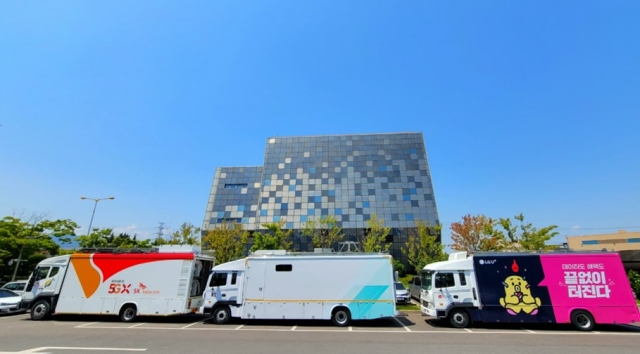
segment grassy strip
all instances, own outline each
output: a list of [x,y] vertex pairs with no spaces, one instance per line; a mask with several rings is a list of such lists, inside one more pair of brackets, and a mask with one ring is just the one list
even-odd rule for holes
[[420,307],[418,305],[412,304],[400,304],[396,306],[396,307],[398,311],[420,311]]

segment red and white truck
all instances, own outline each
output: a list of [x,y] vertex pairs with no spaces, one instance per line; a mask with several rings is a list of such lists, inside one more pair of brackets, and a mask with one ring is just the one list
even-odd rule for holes
[[23,294],[21,306],[29,311],[32,320],[41,320],[53,314],[90,314],[119,315],[121,320],[127,322],[134,321],[139,315],[156,316],[163,316],[194,313],[202,306],[202,296],[209,272],[215,263],[213,257],[202,254],[199,247],[189,246],[161,246],[153,249],[120,250],[116,249],[95,249],[74,254],[48,258],[39,263],[30,278]]

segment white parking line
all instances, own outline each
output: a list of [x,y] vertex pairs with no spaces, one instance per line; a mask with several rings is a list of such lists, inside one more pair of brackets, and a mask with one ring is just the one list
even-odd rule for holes
[[469,333],[475,333],[473,331],[467,328],[464,328],[465,331]]
[[82,325],[77,326],[74,328],[81,328],[89,326],[100,323],[101,322],[92,322],[90,323],[86,323]]
[[202,322],[203,321],[196,321],[198,322],[194,322],[188,325],[182,327],[179,329],[186,329],[192,326]]
[[407,332],[411,332],[411,329],[410,329],[397,318],[395,317],[393,317],[395,321],[401,325]]
[[523,328],[521,329],[525,331],[527,331],[525,332],[536,334],[534,333],[537,333],[532,330],[527,329]]
[[112,348],[90,347],[38,347],[40,348],[35,348],[20,352],[21,353],[37,353],[41,351],[48,350],[72,350],[93,351],[134,351],[138,352],[148,350],[145,348]]
[[291,331],[295,331],[298,326],[296,325],[292,327],[291,330]]
[[140,323],[127,327],[128,328],[133,328],[144,325],[145,324],[147,323],[142,322],[144,323]]
[[348,329],[348,331],[353,331],[353,327],[351,326],[349,326]]
[[[496,334],[519,334],[523,335],[523,331],[504,330],[500,331],[495,330],[491,331],[473,331],[466,329],[466,331],[419,330],[409,330],[407,327],[406,332],[394,330],[373,330],[369,329],[365,330],[354,329],[351,331],[316,329],[305,329],[305,332],[310,332],[357,333],[425,333],[445,335],[473,334],[473,335]],[[238,330],[245,325],[241,325],[235,328],[210,326],[206,327],[187,328],[186,330],[202,330],[215,331]],[[543,336],[546,335],[592,335],[594,332],[562,332],[537,332],[534,334]],[[256,328],[244,327],[244,331],[284,332],[291,332],[291,329],[273,328]],[[628,336],[640,336],[640,332],[614,332],[598,333],[603,336],[609,335]],[[179,330],[182,328],[170,327],[136,327],[137,330]],[[79,326],[75,328],[88,329],[128,329],[127,327],[105,326],[99,326],[81,327]]]

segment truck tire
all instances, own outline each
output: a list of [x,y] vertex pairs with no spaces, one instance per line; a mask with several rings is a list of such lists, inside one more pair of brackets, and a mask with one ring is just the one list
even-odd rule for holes
[[347,326],[349,325],[351,321],[351,317],[350,312],[347,308],[343,307],[339,307],[334,310],[332,314],[332,321],[334,325],[342,327]]
[[470,319],[468,313],[463,309],[452,309],[449,313],[448,319],[451,326],[457,328],[464,328],[468,327],[470,323]]
[[226,306],[222,306],[215,308],[213,311],[213,322],[216,324],[226,324],[230,322],[231,318],[231,314],[230,309]]
[[40,300],[35,303],[31,309],[30,314],[30,316],[31,320],[35,320],[37,321],[46,319],[49,316],[50,312],[50,305],[49,301],[45,300]]
[[587,311],[581,310],[577,310],[572,312],[571,317],[571,322],[574,327],[578,330],[583,331],[590,331],[594,328],[595,324],[594,317]]
[[122,322],[132,322],[136,320],[137,318],[137,308],[135,305],[131,304],[126,304],[128,305],[123,306],[121,310],[119,315]]

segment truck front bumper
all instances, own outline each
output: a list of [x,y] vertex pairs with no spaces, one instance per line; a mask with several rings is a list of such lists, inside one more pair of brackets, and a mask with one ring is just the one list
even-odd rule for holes
[[430,309],[423,306],[421,306],[421,311],[422,315],[427,316],[433,317],[437,317],[437,311],[434,309]]

